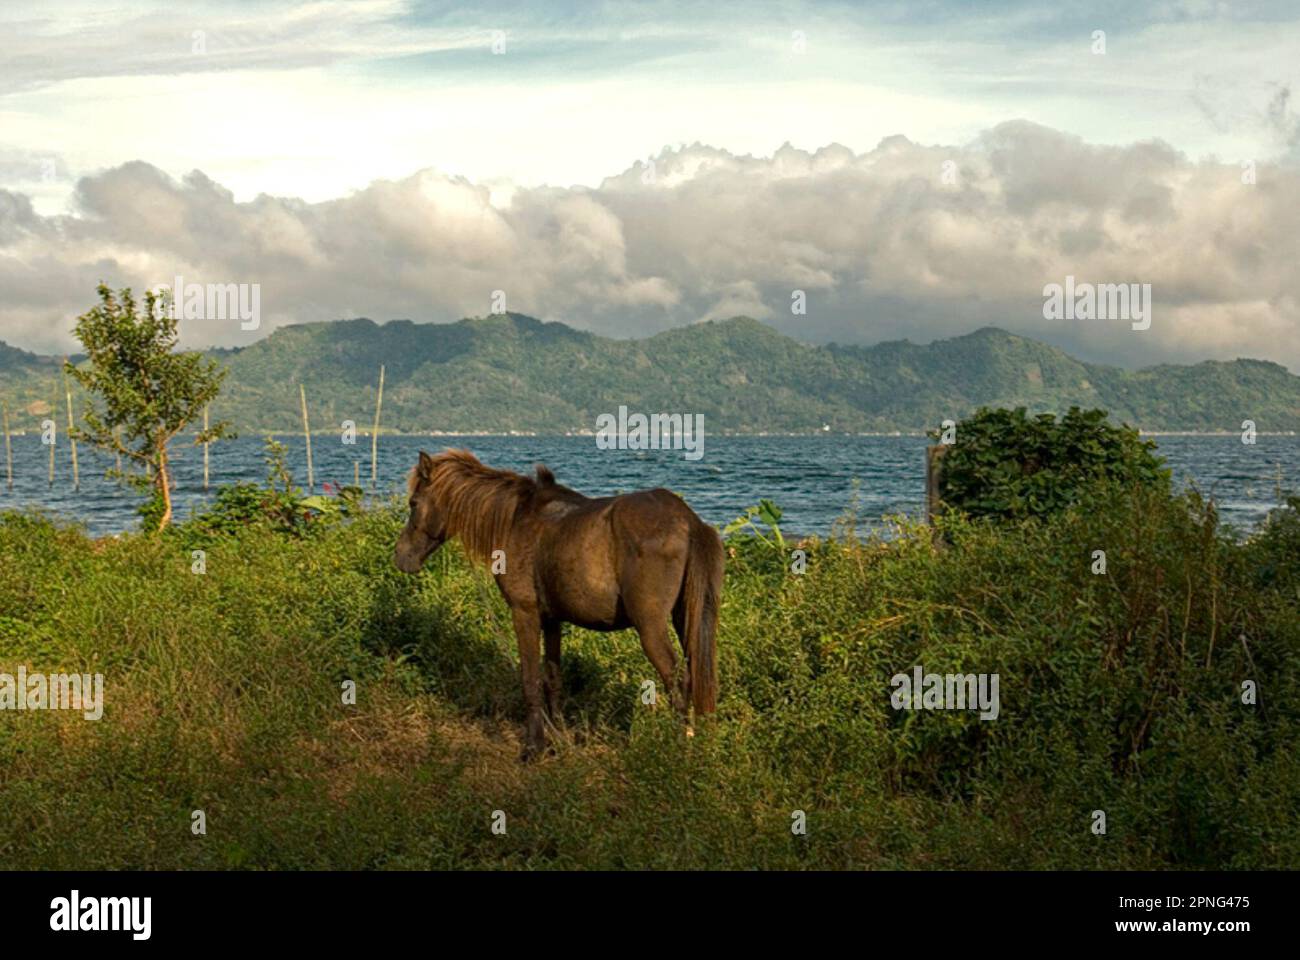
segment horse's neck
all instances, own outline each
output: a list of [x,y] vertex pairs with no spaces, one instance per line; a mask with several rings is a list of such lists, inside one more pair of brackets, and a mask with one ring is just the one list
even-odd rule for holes
[[[443,509],[447,537],[458,537],[464,542],[482,531],[484,527],[508,526],[517,513],[523,495],[516,477],[506,476],[474,477],[466,485],[473,488],[473,492],[468,494],[469,509]],[[487,509],[482,509],[485,503],[491,506]]]

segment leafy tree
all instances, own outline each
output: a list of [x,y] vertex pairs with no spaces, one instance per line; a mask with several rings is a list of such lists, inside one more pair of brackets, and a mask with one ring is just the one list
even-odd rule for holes
[[[152,493],[149,501],[140,509],[147,529],[164,529],[172,521],[172,478],[168,454],[168,443],[194,421],[217,394],[225,371],[199,354],[176,351],[177,323],[162,299],[147,291],[141,312],[128,287],[117,295],[103,282],[97,287],[100,303],[78,318],[74,331],[88,356],[84,366],[65,365],[68,373],[97,401],[83,413],[83,426],[75,430],[74,436],[99,448],[122,455],[127,465],[120,475],[138,489]],[[194,441],[197,445],[230,435],[228,422],[221,421],[197,433]]]
[[956,440],[942,459],[940,489],[943,502],[972,516],[1009,520],[1050,515],[1078,502],[1087,489],[1103,482],[1169,488],[1170,474],[1154,451],[1155,443],[1142,440],[1135,428],[1110,424],[1105,410],[1072,408],[1058,421],[1053,413],[1029,417],[1022,406],[1014,410],[983,408],[957,425]]

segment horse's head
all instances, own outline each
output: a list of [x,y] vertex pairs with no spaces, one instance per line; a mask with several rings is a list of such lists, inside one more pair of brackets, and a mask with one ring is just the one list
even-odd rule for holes
[[436,502],[429,481],[434,465],[433,458],[421,450],[418,465],[411,475],[408,485],[410,511],[407,524],[397,542],[394,560],[398,569],[406,573],[417,573],[425,561],[446,539],[445,520]]

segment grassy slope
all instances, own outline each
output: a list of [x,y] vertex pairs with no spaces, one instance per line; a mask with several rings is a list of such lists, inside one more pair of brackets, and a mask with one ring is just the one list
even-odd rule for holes
[[[1039,529],[954,528],[954,548],[936,552],[921,530],[887,545],[855,542],[815,546],[806,575],[789,574],[779,557],[743,544],[729,563],[720,637],[722,699],[718,716],[686,741],[665,710],[642,707],[637,688],[652,673],[633,635],[566,631],[567,726],[555,755],[527,768],[516,762],[520,700],[509,621],[489,579],[448,547],[415,579],[397,574],[389,559],[402,516],[383,510],[303,540],[257,531],[209,546],[206,574],[192,574],[187,544],[134,537],[101,541],[12,514],[0,526],[0,668],[101,670],[107,686],[105,718],[97,723],[57,712],[0,713],[0,862],[11,868],[821,867],[826,868],[1298,867],[1300,706],[1299,537],[1241,547],[1224,542],[1180,505],[1119,499]],[[888,677],[919,662],[931,671],[999,671],[1003,714],[995,723],[952,713],[901,714],[889,708]],[[1258,680],[1262,707],[1239,704],[1240,679]],[[1108,549],[1109,575],[1090,574],[1091,549]],[[808,836],[791,836],[791,811],[807,811]],[[340,703],[342,680],[358,681],[358,705]],[[1092,810],[1107,811],[1108,835],[1090,834]],[[190,812],[207,812],[207,836],[190,834]],[[492,810],[507,813],[507,835],[490,833]]]

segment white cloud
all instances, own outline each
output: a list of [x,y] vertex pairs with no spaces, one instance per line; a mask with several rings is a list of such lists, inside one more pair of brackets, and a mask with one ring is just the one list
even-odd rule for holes
[[[579,4],[440,5],[398,0],[295,4],[287,0],[201,1],[180,7],[144,0],[103,5],[77,0],[48,0],[36,15],[19,5],[0,6],[0,128],[5,143],[34,156],[58,158],[66,175],[38,183],[7,178],[0,161],[0,185],[28,193],[41,213],[62,213],[75,178],[142,157],[175,176],[198,166],[244,201],[266,192],[322,201],[428,165],[482,182],[592,186],[612,170],[672,143],[709,142],[737,154],[767,154],[784,139],[809,149],[836,141],[861,152],[900,129],[919,142],[960,143],[1008,118],[1023,117],[1111,145],[1158,137],[1196,157],[1213,154],[1227,161],[1273,156],[1294,148],[1294,116],[1279,93],[1294,84],[1300,18],[1279,5],[1104,4],[1094,10],[1012,4],[888,4],[857,8],[798,0],[777,5],[610,2]],[[507,32],[507,54],[496,56],[488,49],[493,28]],[[1107,55],[1090,54],[1092,29],[1107,29]],[[807,37],[803,54],[793,50],[794,30]],[[202,31],[205,52],[194,53],[194,31]]]
[[[1048,339],[1089,357],[1127,363],[1257,355],[1300,367],[1300,280],[1294,270],[1300,245],[1300,174],[1292,167],[1261,164],[1256,185],[1243,185],[1238,164],[1194,161],[1158,142],[1103,147],[1023,121],[988,130],[963,147],[925,147],[895,136],[862,154],[834,144],[812,153],[786,146],[769,157],[743,156],[699,145],[661,152],[649,184],[639,163],[593,187],[558,188],[479,183],[429,170],[320,202],[262,195],[246,202],[198,171],[178,182],[145,162],[126,163],[77,182],[74,215],[41,216],[22,192],[0,191],[0,338],[29,348],[69,350],[72,319],[90,305],[97,280],[144,289],[183,274],[189,281],[262,284],[263,327],[351,315],[443,321],[487,312],[494,289],[506,291],[508,308],[614,335],[642,335],[704,318],[744,313],[761,318],[802,339],[867,342],[905,336],[921,341],[991,323]],[[1042,287],[1068,275],[1095,283],[1152,283],[1155,308],[1151,330],[1134,333],[1124,321],[1058,324],[1041,319]],[[194,321],[183,332],[189,345],[246,342],[236,325]],[[791,290],[808,291],[808,315],[790,315]],[[956,184],[942,181],[945,161],[954,163]]]

